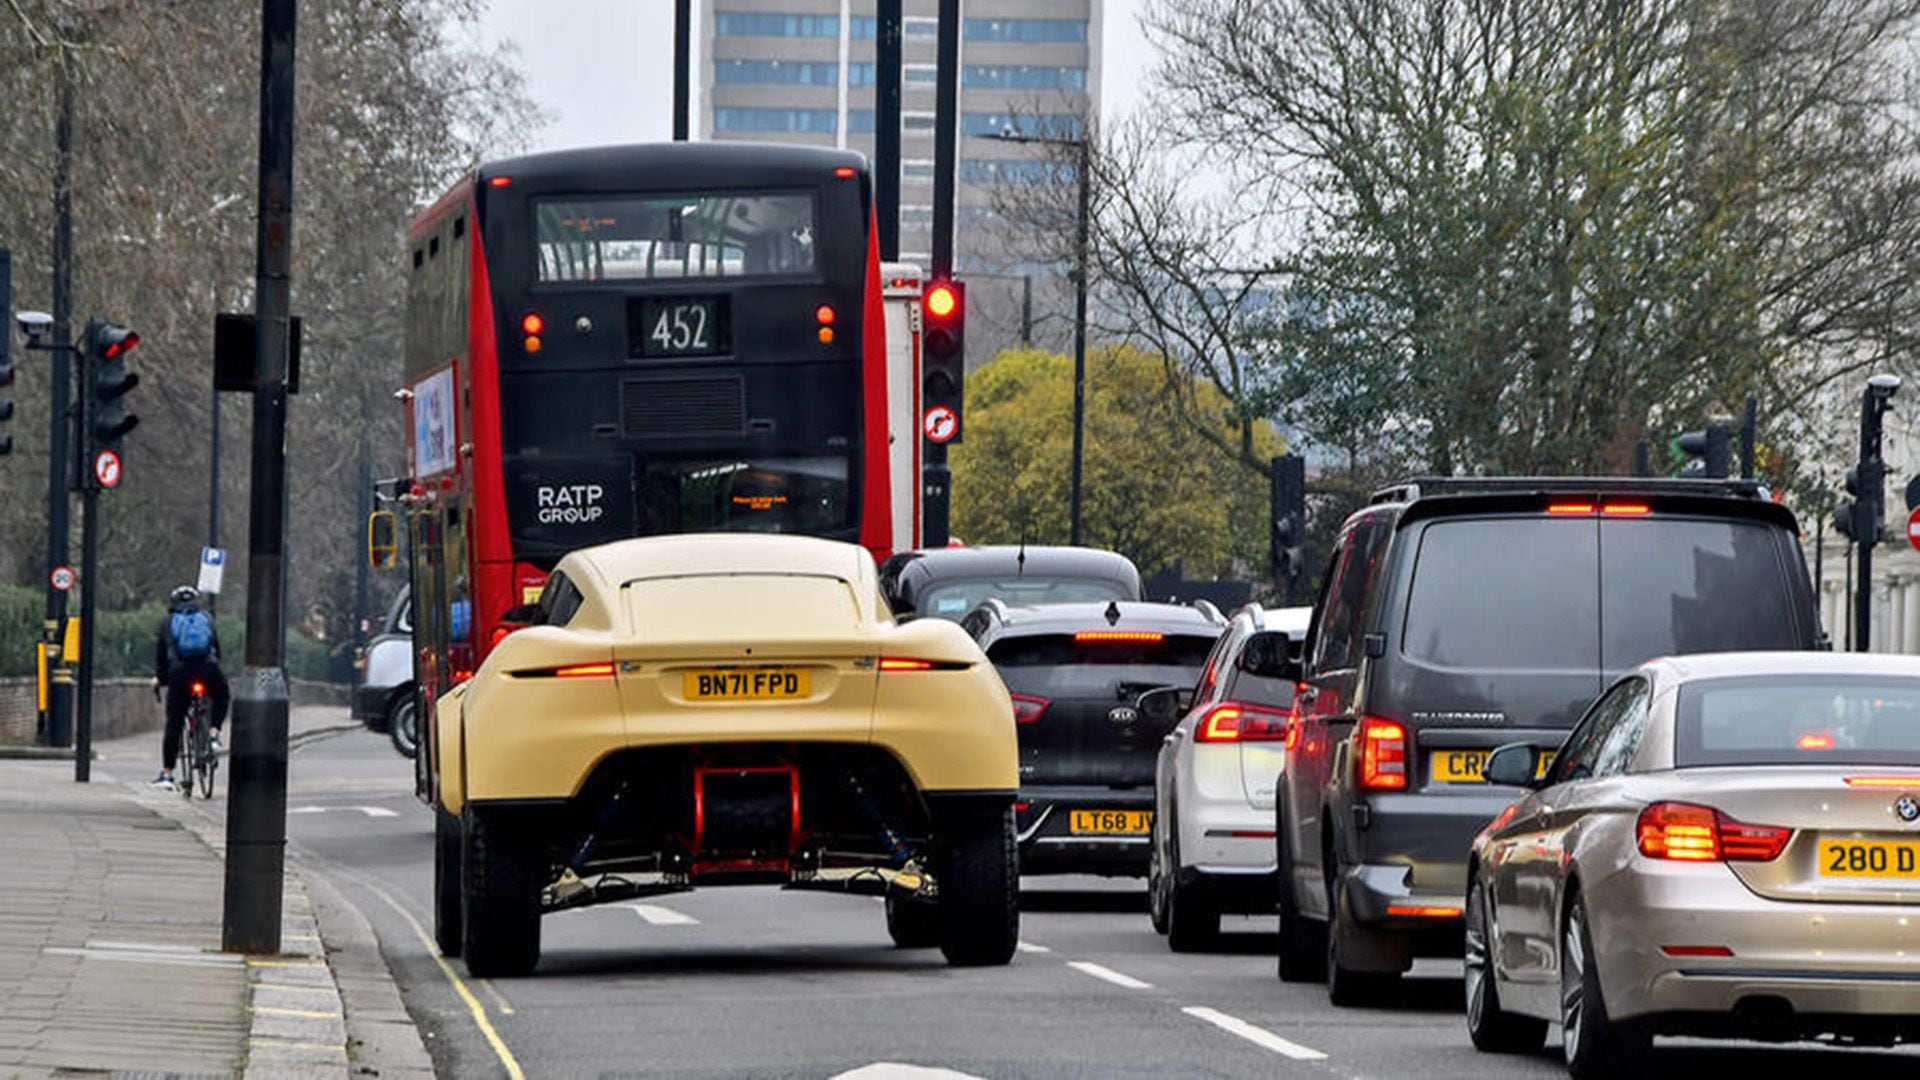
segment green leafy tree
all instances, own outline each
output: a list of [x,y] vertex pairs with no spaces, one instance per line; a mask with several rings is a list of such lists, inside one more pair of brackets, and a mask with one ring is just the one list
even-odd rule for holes
[[[1225,397],[1206,383],[1170,371],[1162,358],[1135,348],[1094,349],[1088,354],[1083,491],[1084,541],[1127,554],[1146,575],[1177,568],[1189,576],[1264,576],[1269,495],[1265,479],[1239,461],[1242,423]],[[966,440],[954,449],[954,533],[969,543],[1064,543],[1068,540],[1071,461],[1072,361],[1067,357],[1039,351],[1010,350],[968,375]],[[1284,449],[1271,425],[1261,421],[1249,433],[1250,452],[1270,458]]]

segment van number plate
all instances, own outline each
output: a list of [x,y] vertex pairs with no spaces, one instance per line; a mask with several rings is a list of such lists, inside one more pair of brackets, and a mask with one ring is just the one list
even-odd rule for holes
[[[1483,772],[1491,750],[1439,750],[1429,753],[1430,775],[1434,782],[1479,784],[1485,782]],[[1541,754],[1537,775],[1544,777],[1554,758],[1556,752],[1548,751]]]

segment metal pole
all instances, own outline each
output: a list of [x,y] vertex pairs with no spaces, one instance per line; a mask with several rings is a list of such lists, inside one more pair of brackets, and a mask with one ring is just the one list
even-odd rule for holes
[[1861,434],[1857,475],[1860,488],[1856,501],[1856,525],[1858,556],[1858,587],[1854,596],[1855,612],[1854,651],[1870,652],[1871,641],[1873,548],[1884,519],[1884,479],[1881,471],[1879,410],[1871,383],[1862,395]]
[[[957,117],[957,90],[959,47],[959,0],[939,0],[938,19],[932,237],[930,279],[948,280],[952,279]],[[929,547],[947,547],[949,540],[951,481],[946,444],[928,442],[924,444],[922,474],[922,543]]]
[[[97,526],[98,486],[92,468],[88,467],[79,477],[81,492],[81,562],[79,570],[79,586],[81,590],[78,679],[74,731],[75,781],[81,783],[90,782],[91,734],[91,714],[94,686],[95,618],[99,576],[97,570]],[[91,425],[91,394],[84,391],[78,397],[77,422],[80,445],[88,450],[94,447]],[[80,357],[79,372],[83,387],[91,384],[94,374],[89,346],[95,339],[95,320],[89,320]]]
[[874,184],[880,255],[885,260],[897,260],[899,252],[899,213],[901,124],[902,0],[878,0],[877,9]]
[[[219,548],[220,486],[221,460],[221,393],[217,386],[211,392],[209,472],[209,503],[206,547]],[[218,594],[207,594],[206,605],[210,618],[217,618]]]
[[673,111],[673,141],[687,141],[689,137],[690,25],[690,0],[675,0],[674,17],[674,45],[672,105]]
[[1070,502],[1070,545],[1081,545],[1083,537],[1082,493],[1085,403],[1085,367],[1088,263],[1090,138],[1084,134],[1078,143],[1078,203],[1074,279],[1075,291],[1074,362],[1074,381]]
[[1032,275],[1022,274],[1021,340],[1023,348],[1032,348],[1033,309],[1032,304]]
[[253,406],[245,674],[234,700],[224,900],[223,949],[230,952],[275,953],[281,948],[289,700],[284,666],[285,626],[286,424],[294,131],[296,0],[263,0],[258,199],[255,384]]
[[1741,475],[1743,479],[1753,479],[1756,473],[1757,429],[1757,396],[1749,395],[1746,400],[1741,429]]
[[[52,247],[53,274],[52,287],[53,321],[51,354],[47,564],[49,571],[70,562],[70,498],[73,436],[71,322],[72,222],[71,204],[73,101],[70,71],[64,32],[55,71],[58,104],[55,127],[54,228]],[[72,738],[73,673],[63,653],[62,634],[68,611],[68,594],[49,585],[43,625],[43,647],[48,657],[49,683],[44,728],[47,746],[68,747]]]

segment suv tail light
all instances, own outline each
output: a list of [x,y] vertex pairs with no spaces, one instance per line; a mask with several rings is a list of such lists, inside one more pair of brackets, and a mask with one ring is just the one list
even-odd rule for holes
[[1790,828],[1746,824],[1732,819],[1710,807],[1676,802],[1660,802],[1644,808],[1637,819],[1638,848],[1647,857],[1679,861],[1714,862],[1746,861],[1765,862],[1778,857],[1794,833]]
[[1410,759],[1410,741],[1405,727],[1397,721],[1368,715],[1361,722],[1359,732],[1359,762],[1358,785],[1365,790],[1387,791],[1404,790],[1408,787],[1408,763]]
[[1018,694],[1011,694],[1017,724],[1026,725],[1037,723],[1050,705],[1050,699]]
[[1194,741],[1204,743],[1259,742],[1283,741],[1288,737],[1289,718],[1287,714],[1270,709],[1236,702],[1226,702],[1215,706],[1206,713],[1195,728]]

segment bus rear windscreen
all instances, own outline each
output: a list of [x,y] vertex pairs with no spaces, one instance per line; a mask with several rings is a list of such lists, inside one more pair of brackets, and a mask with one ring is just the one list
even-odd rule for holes
[[815,273],[817,228],[814,196],[807,193],[712,193],[693,195],[631,195],[536,199],[533,208],[537,278],[541,284],[672,279],[788,277]]

